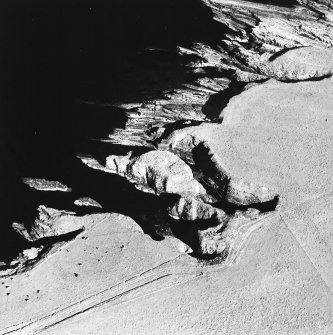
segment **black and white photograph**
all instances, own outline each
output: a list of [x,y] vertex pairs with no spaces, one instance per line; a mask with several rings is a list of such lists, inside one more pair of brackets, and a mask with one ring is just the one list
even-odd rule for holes
[[323,335],[333,335],[333,0],[0,0],[0,335]]

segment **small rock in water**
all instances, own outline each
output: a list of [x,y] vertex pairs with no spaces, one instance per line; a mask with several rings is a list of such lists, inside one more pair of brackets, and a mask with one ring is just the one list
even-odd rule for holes
[[57,181],[52,181],[44,179],[34,178],[23,178],[22,180],[24,184],[28,185],[28,186],[37,190],[44,191],[56,191],[67,192],[71,192],[72,190],[71,188]]
[[90,206],[95,207],[102,208],[102,207],[98,202],[91,198],[87,197],[82,197],[74,201],[74,204],[78,206]]

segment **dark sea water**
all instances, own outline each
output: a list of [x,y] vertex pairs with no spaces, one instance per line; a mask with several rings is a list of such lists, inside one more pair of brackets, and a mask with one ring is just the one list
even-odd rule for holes
[[[90,139],[106,137],[116,127],[125,126],[126,119],[121,108],[82,104],[81,101],[106,102],[126,102],[144,100],[146,90],[156,87],[160,89],[176,88],[191,80],[185,62],[176,52],[176,46],[191,46],[192,42],[201,41],[214,46],[227,28],[213,21],[210,11],[198,1],[194,0],[140,0],[0,0],[0,204],[1,208],[0,231],[0,260],[10,260],[27,244],[12,231],[11,225],[13,221],[30,223],[39,204],[61,209],[73,209],[73,201],[79,196],[89,196],[102,203],[105,209],[131,215],[137,212],[149,211],[153,205],[158,207],[158,199],[148,195],[143,195],[117,176],[106,175],[85,167],[76,157],[76,153],[91,153],[98,158],[113,153],[122,153],[128,149],[97,142]],[[22,177],[32,177],[57,180],[73,188],[73,192],[69,193],[35,191],[22,183]]]

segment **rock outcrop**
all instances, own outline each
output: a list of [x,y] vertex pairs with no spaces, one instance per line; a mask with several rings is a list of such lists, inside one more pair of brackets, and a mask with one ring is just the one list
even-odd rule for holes
[[[178,157],[172,153],[163,151],[154,150],[137,157],[132,157],[132,152],[125,156],[116,156],[112,155],[107,157],[105,167],[101,166],[100,169],[106,172],[117,174],[126,178],[129,182],[134,183],[135,187],[143,191],[158,195],[163,193],[176,194],[185,197],[191,197],[208,201],[211,200],[204,188],[193,176],[191,168],[183,161]],[[100,165],[95,164],[96,168]]]
[[36,178],[23,178],[22,180],[24,184],[25,184],[37,190],[44,191],[54,191],[71,192],[72,190],[71,188],[57,181],[52,181],[44,179]]
[[[204,203],[191,199],[180,198],[173,207],[169,208],[169,214],[173,219],[182,221],[182,224],[187,225],[189,230],[193,229],[197,232],[197,236],[191,247],[200,255],[215,255],[222,254],[226,258],[230,252],[236,239],[240,234],[239,229],[250,222],[258,219],[262,216],[259,210],[252,208],[242,211],[236,211],[233,213],[228,215],[221,209],[212,206],[212,205]],[[193,227],[197,224],[197,228]]]
[[[235,176],[230,172],[231,168],[227,169],[220,163],[224,161],[218,157],[210,147],[209,143],[204,137],[200,136],[200,133],[196,134],[194,126],[193,132],[187,129],[176,131],[160,142],[158,146],[160,150],[168,150],[177,154],[190,165],[197,172],[196,175],[198,179],[205,187],[210,194],[212,194],[217,202],[222,200],[237,205],[248,205],[273,201],[277,198],[277,193],[273,190],[251,181],[247,181],[242,178]],[[223,124],[220,129],[223,129]]]
[[193,221],[199,220],[210,221],[212,226],[218,223],[223,223],[227,224],[229,218],[227,214],[223,210],[216,208],[209,204],[204,203],[193,199],[180,198],[168,211],[170,216],[174,219],[178,220]]
[[36,241],[43,238],[52,237],[66,234],[85,229],[84,228],[79,219],[75,217],[75,213],[46,207],[41,204],[38,208],[38,216],[35,220],[31,225],[30,229],[27,229],[25,225],[18,223],[13,223],[13,229],[29,241]]
[[101,204],[100,204],[96,201],[93,199],[89,197],[83,197],[76,199],[74,202],[75,205],[82,207],[82,206],[87,207],[91,207],[102,208]]
[[[244,212],[236,211],[233,215],[229,216],[227,224],[223,222],[216,226],[198,230],[198,246],[197,253],[204,255],[217,255],[221,254],[226,259],[229,255],[235,246],[236,238],[247,232],[243,230],[241,233],[240,229],[247,224],[251,223],[254,224],[256,220],[260,219],[259,211],[255,209],[250,209]],[[246,228],[249,229],[250,225]]]

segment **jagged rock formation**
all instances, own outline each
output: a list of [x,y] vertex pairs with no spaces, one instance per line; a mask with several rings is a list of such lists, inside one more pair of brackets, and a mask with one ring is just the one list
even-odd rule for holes
[[[200,136],[200,131],[196,133],[197,127],[175,131],[167,137],[161,139],[158,148],[162,150],[169,150],[177,154],[193,168],[199,181],[203,184],[210,194],[214,196],[217,201],[223,200],[238,205],[248,205],[256,203],[273,201],[277,195],[275,192],[253,182],[246,181],[241,178],[233,176],[220,162],[219,158],[210,147],[209,142],[204,136]],[[224,128],[222,125],[222,132]]]
[[[211,255],[222,254],[226,258],[231,252],[235,245],[234,245],[236,240],[239,235],[246,234],[246,231],[240,232],[240,229],[244,227],[247,223],[255,224],[255,220],[259,219],[259,211],[254,209],[250,209],[244,212],[237,211],[231,216],[228,219],[227,223],[221,223],[216,226],[210,227],[206,229],[198,229],[198,253],[205,255]],[[247,229],[251,228],[247,225]]]
[[[242,82],[262,80],[266,78],[273,78],[287,80],[301,80],[315,76],[328,75],[331,70],[330,66],[324,59],[330,60],[330,51],[324,49],[333,47],[333,17],[329,2],[313,1],[295,1],[282,4],[278,1],[264,2],[230,0],[226,1],[211,0],[204,0],[205,4],[212,10],[215,20],[221,24],[221,32],[227,26],[228,33],[221,33],[221,37],[217,39],[216,45],[200,42],[195,43],[190,47],[179,46],[179,55],[197,57],[198,60],[188,62],[188,71],[194,75],[194,82],[175,89],[171,92],[161,92],[161,97],[156,97],[143,103],[121,103],[116,105],[126,109],[129,119],[124,129],[116,129],[105,141],[127,145],[152,147],[150,141],[154,135],[153,130],[179,120],[194,121],[205,121],[207,114],[207,102],[216,94],[228,88],[234,79]],[[302,56],[309,62],[315,61],[318,65],[311,64],[311,69],[301,60]],[[288,55],[283,53],[292,48]],[[282,68],[287,66],[288,70]]]
[[[193,229],[192,225],[196,222],[199,226],[197,230],[196,250],[197,254],[208,255],[224,254],[224,257],[228,256],[233,247],[236,238],[239,234],[239,228],[252,221],[259,219],[260,215],[260,211],[256,209],[252,208],[245,211],[237,211],[231,215],[227,215],[224,211],[207,204],[191,199],[180,198],[172,208],[169,208],[169,214],[173,219],[186,221],[190,229]],[[200,225],[206,226],[200,228]]]
[[[157,195],[164,193],[181,195],[181,197],[169,211],[169,215],[173,218],[180,219],[185,221],[206,220],[209,227],[216,226],[218,228],[205,230],[198,235],[199,247],[189,246],[204,254],[221,254],[228,255],[237,234],[237,230],[241,224],[240,215],[236,212],[238,225],[234,225],[233,216],[228,216],[225,212],[204,202],[211,202],[222,201],[239,206],[259,205],[263,203],[272,203],[274,208],[278,199],[277,194],[266,188],[251,182],[246,182],[239,178],[234,178],[221,167],[218,160],[208,147],[208,153],[201,152],[200,159],[206,163],[206,168],[201,170],[202,178],[198,179],[204,183],[202,185],[194,178],[190,166],[174,154],[168,151],[154,150],[137,157],[132,157],[132,152],[125,156],[107,156],[105,167],[96,162],[92,164],[92,159],[81,159],[87,164],[102,171],[114,173],[124,177],[142,191],[151,192]],[[201,167],[193,158],[193,152],[203,143],[200,138],[186,133],[187,129],[179,131],[186,137],[179,136],[179,132],[175,132],[160,146],[183,156],[192,158],[189,162],[193,165],[194,170]],[[257,219],[258,215],[253,215],[251,219]],[[245,219],[243,223],[247,223],[248,219]],[[207,240],[211,237],[211,243]]]
[[205,190],[194,178],[191,169],[178,157],[172,153],[168,152],[155,151],[151,151],[133,159],[128,156],[122,157],[108,156],[106,162],[107,169],[116,173],[124,176],[132,182],[134,182],[139,189],[148,190],[156,194],[169,193],[178,194],[182,196],[209,200]]
[[215,224],[224,222],[226,224],[228,220],[228,216],[223,210],[216,208],[209,204],[204,203],[191,198],[190,199],[180,198],[174,205],[173,207],[169,208],[169,215],[173,218],[179,220],[179,219],[187,221],[203,220],[211,223],[212,219],[216,220]]
[[169,193],[176,194],[187,197],[192,197],[209,201],[210,199],[202,185],[194,179],[192,172],[189,166],[182,161],[179,157],[170,152],[158,151],[151,151],[138,157],[131,157],[132,152],[125,156],[108,156],[106,160],[106,166],[104,167],[95,164],[95,167],[107,172],[118,174],[124,177],[134,184],[140,190],[158,195],[162,193]]
[[24,224],[17,223],[13,223],[13,228],[20,234],[29,241],[35,241],[47,237],[52,237],[61,235],[73,232],[82,230],[84,228],[81,224],[79,219],[73,215],[77,213],[49,208],[42,205],[38,207],[38,216],[35,221],[31,225],[29,232]]

